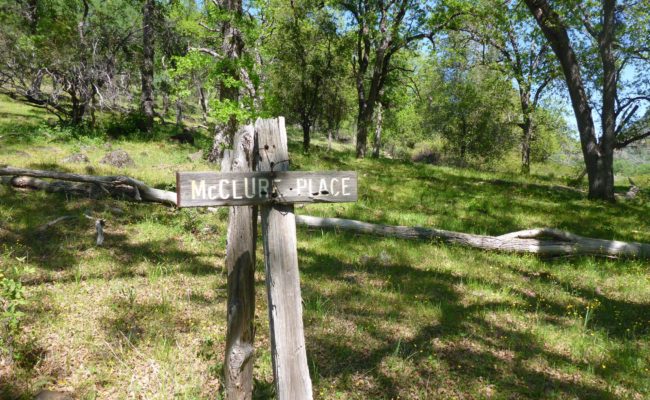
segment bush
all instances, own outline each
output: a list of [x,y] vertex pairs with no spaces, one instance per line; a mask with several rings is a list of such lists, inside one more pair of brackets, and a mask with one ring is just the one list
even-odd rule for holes
[[107,135],[114,139],[130,136],[134,134],[142,134],[147,132],[146,125],[146,117],[139,111],[132,111],[125,114],[120,114],[120,115],[110,119],[105,129]]
[[24,293],[25,291],[19,279],[22,274],[29,272],[28,269],[16,265],[8,272],[0,271],[0,351],[0,355],[6,355],[12,358],[14,357],[14,344],[19,333],[21,320],[25,314],[18,308],[26,303]]
[[418,144],[413,150],[410,157],[411,161],[415,162],[431,164],[437,164],[441,163],[443,157],[442,155],[441,146],[439,143],[423,142],[425,143]]
[[415,152],[411,158],[412,162],[417,162],[431,164],[435,164],[439,163],[441,157],[439,153],[434,150],[430,149],[424,149],[416,153]]

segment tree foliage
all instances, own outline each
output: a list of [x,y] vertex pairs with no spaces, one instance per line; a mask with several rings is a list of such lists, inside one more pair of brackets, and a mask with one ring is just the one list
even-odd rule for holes
[[290,122],[299,124],[303,132],[303,144],[305,151],[309,150],[311,130],[326,110],[332,115],[334,127],[340,121],[342,112],[335,104],[343,101],[342,93],[348,72],[345,56],[349,49],[348,42],[339,31],[336,11],[321,3],[308,0],[287,2],[273,0],[265,10],[266,16],[275,26],[264,43],[264,53],[269,61],[266,65],[267,87],[266,92],[268,93],[266,105],[269,112],[275,114],[285,114]]
[[0,32],[0,50],[5,61],[0,73],[3,91],[36,105],[47,109],[63,120],[76,124],[81,123],[86,114],[99,107],[119,108],[121,98],[129,98],[128,83],[121,80],[131,80],[126,71],[133,69],[132,57],[136,50],[136,41],[140,31],[140,9],[135,2],[127,0],[94,1],[88,0],[77,2],[50,0],[52,1],[15,2],[5,1],[1,3],[3,28]]
[[532,142],[535,137],[535,113],[540,100],[547,94],[550,86],[560,75],[552,56],[550,47],[522,4],[518,2],[483,0],[475,3],[465,19],[464,23],[460,25],[459,30],[468,34],[476,42],[485,47],[482,54],[482,62],[496,69],[502,74],[512,79],[519,96],[520,115],[518,124],[522,131],[520,140],[522,172],[529,173],[530,169]]
[[[550,105],[568,97],[573,101],[585,160],[594,197],[612,198],[614,150],[650,136],[650,132],[642,128],[641,117],[650,100],[650,80],[645,72],[650,55],[650,12],[646,2],[624,1],[528,0],[524,2],[488,0],[387,1],[379,0],[257,0],[246,2],[238,0],[83,0],[76,2],[60,0],[0,0],[0,49],[3,55],[0,71],[0,91],[54,113],[65,123],[95,125],[95,115],[114,115],[111,121],[136,121],[134,128],[148,130],[175,117],[177,125],[213,130],[214,142],[209,158],[215,161],[229,144],[236,126],[262,115],[283,115],[302,130],[303,149],[308,150],[313,138],[326,133],[329,139],[356,137],[356,156],[365,157],[370,136],[373,155],[404,153],[425,142],[443,144],[451,157],[474,165],[520,152],[522,171],[528,172],[532,162],[543,162],[572,140],[562,113]],[[571,49],[574,59],[569,67],[556,39],[564,34],[563,50]],[[566,87],[557,78],[564,67]]]

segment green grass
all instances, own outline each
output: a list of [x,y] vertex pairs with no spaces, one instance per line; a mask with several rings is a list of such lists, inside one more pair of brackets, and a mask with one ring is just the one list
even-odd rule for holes
[[[308,359],[317,399],[426,399],[650,399],[650,267],[647,262],[585,258],[550,259],[485,252],[432,242],[415,242],[299,228],[298,244]],[[28,300],[13,364],[0,362],[0,398],[29,399],[42,388],[74,392],[77,398],[205,399],[222,397],[222,366],[226,329],[226,277],[223,269],[227,212],[185,209],[112,200],[81,199],[36,192],[21,192],[0,185],[0,267],[4,272],[16,264],[34,269],[21,277]],[[565,177],[542,173],[548,167],[538,166],[533,177],[406,163],[394,160],[356,160],[348,146],[337,145],[330,153],[318,138],[310,155],[302,154],[298,136],[291,136],[292,170],[356,170],[360,174],[358,203],[298,206],[296,213],[349,218],[380,223],[426,226],[475,233],[500,234],[515,230],[548,226],[600,238],[650,242],[650,205],[645,186],[639,199],[613,205],[587,201],[581,194],[555,190],[550,186],[565,184]],[[100,174],[128,174],[161,188],[173,188],[175,170],[212,170],[205,162],[190,163],[185,157],[199,148],[167,142],[160,133],[155,140],[108,140],[99,135],[86,138],[42,124],[44,115],[3,99],[0,106],[0,164]],[[273,396],[272,373],[262,254],[258,251],[256,322],[255,398],[268,398]],[[98,163],[109,147],[126,149],[135,160],[136,167],[119,170]],[[95,247],[93,222],[81,217],[86,212],[107,220],[105,246]],[[92,161],[87,165],[61,163],[63,157],[82,150]],[[62,215],[79,216],[39,233],[35,228]],[[621,179],[617,192],[625,192],[627,182]]]

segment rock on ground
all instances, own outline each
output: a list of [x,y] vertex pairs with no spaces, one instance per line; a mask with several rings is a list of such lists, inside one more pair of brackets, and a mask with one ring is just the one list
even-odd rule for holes
[[99,163],[108,164],[120,168],[136,166],[133,160],[126,151],[119,149],[110,152],[105,155]]
[[62,160],[64,163],[87,163],[90,161],[88,157],[84,154],[80,153],[76,153],[67,157]]
[[35,400],[73,400],[73,398],[70,394],[63,392],[59,392],[47,390],[42,390],[36,395]]

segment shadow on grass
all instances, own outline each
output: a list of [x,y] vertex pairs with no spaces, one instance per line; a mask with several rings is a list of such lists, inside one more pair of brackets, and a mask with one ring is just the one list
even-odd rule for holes
[[125,341],[136,347],[141,340],[152,341],[163,341],[167,343],[173,343],[178,333],[187,332],[192,325],[192,321],[186,318],[183,313],[177,311],[167,298],[140,300],[135,292],[122,294],[114,297],[110,300],[111,313],[102,317],[101,322],[103,328],[107,333],[112,342],[121,343]]
[[13,343],[14,359],[14,365],[8,364],[3,364],[0,368],[0,399],[7,400],[30,400],[34,398],[32,390],[21,378],[20,373],[16,373],[19,369],[26,370],[33,370],[43,358],[45,355],[45,350],[34,343],[33,338],[21,336]]
[[[509,290],[529,305],[524,307],[505,301],[466,302],[462,288],[468,277],[461,274],[420,269],[401,263],[383,264],[375,260],[362,265],[346,264],[329,255],[306,250],[301,256],[306,320],[308,353],[320,376],[336,382],[352,382],[355,378],[372,380],[375,386],[367,395],[374,398],[398,398],[421,388],[418,396],[474,398],[469,394],[487,387],[498,398],[538,399],[547,398],[614,399],[615,395],[585,376],[594,374],[587,362],[576,361],[565,354],[554,351],[530,329],[508,321],[508,313],[519,315],[527,309],[529,319],[536,307],[544,323],[562,329],[566,308],[560,304],[544,298],[542,308],[528,296],[504,283],[473,277],[471,281],[494,291]],[[542,277],[544,285],[564,287],[566,291],[593,301],[598,298],[604,309],[593,318],[592,329],[602,330],[613,340],[623,342],[626,338],[621,326],[632,324],[650,315],[650,305],[615,300],[579,289],[569,283]],[[390,283],[378,291],[364,286],[349,277],[350,272],[360,273],[370,279],[380,279]],[[409,313],[419,307],[433,307],[439,309],[439,318],[423,321]],[[323,314],[332,316],[343,328],[316,329]],[[613,359],[609,362],[620,371],[631,366]],[[395,334],[406,327],[414,332],[405,336]],[[492,311],[501,316],[496,319],[488,317]],[[448,391],[436,391],[436,387],[448,387]],[[610,319],[609,315],[618,315],[617,319]],[[634,371],[622,371],[626,373],[640,374]],[[329,305],[323,311],[321,304]]]
[[272,399],[275,398],[275,388],[273,382],[262,381],[255,379],[253,389],[253,399],[262,400]]
[[[645,218],[650,211],[649,203],[641,201],[623,201],[613,204],[587,200],[586,195],[579,192],[557,187],[554,183],[521,181],[507,175],[502,179],[494,179],[497,174],[410,163],[392,159],[356,160],[351,152],[317,149],[308,155],[295,152],[297,161],[292,163],[292,169],[296,169],[295,165],[318,163],[318,168],[335,169],[355,169],[359,176],[359,201],[347,209],[343,217],[384,224],[397,224],[396,217],[405,214],[418,214],[418,218],[430,216],[435,222],[435,228],[481,234],[497,235],[535,227],[549,227],[566,230],[582,236],[604,239],[650,242],[650,219]],[[619,193],[624,193],[628,187],[617,187]],[[390,208],[385,207],[390,198]]]
[[[358,374],[369,376],[376,383],[369,398],[395,398],[409,388],[448,387],[450,391],[437,393],[440,398],[463,397],[465,385],[479,386],[487,382],[505,398],[614,398],[611,394],[590,381],[565,371],[575,368],[581,374],[590,374],[588,366],[548,349],[539,337],[513,323],[498,324],[486,316],[493,311],[522,312],[514,304],[502,300],[468,304],[460,291],[465,279],[462,274],[422,270],[402,262],[391,262],[385,265],[374,260],[358,265],[347,264],[332,256],[310,251],[302,254],[307,327],[314,326],[325,315],[333,315],[345,323],[345,331],[318,332],[308,337],[310,364],[318,366],[317,374],[339,381],[351,380]],[[606,205],[586,202],[580,194],[554,190],[544,185],[494,184],[483,178],[441,168],[410,165],[395,160],[357,161],[350,153],[335,153],[321,160],[324,166],[334,169],[359,169],[361,203],[344,217],[383,223],[393,223],[390,216],[372,213],[384,210],[388,197],[393,211],[405,213],[415,210],[426,216],[436,216],[438,228],[480,233],[500,234],[529,227],[520,225],[518,215],[537,215],[549,226],[569,230],[585,236],[625,239],[631,237],[630,226],[643,231],[647,225],[647,208],[637,204]],[[133,205],[128,217],[110,216],[105,248],[95,248],[92,223],[82,218],[63,222],[39,233],[34,228],[61,215],[82,215],[86,209],[102,209],[97,201],[86,199],[66,200],[64,196],[38,193],[22,193],[0,189],[0,201],[20,237],[20,243],[7,241],[17,257],[29,256],[31,261],[44,271],[63,271],[67,273],[55,278],[44,276],[27,283],[35,286],[50,279],[60,282],[71,281],[80,262],[79,253],[86,253],[85,258],[103,257],[112,269],[84,276],[80,279],[124,277],[147,273],[137,269],[143,260],[152,265],[179,265],[173,272],[203,275],[214,272],[214,267],[202,259],[206,254],[186,249],[177,237],[159,240],[129,236],[121,228],[156,213],[162,223],[173,223],[179,214],[157,213],[158,205]],[[104,320],[104,326],[115,340],[125,337],[137,341],[156,335],[153,326],[166,326],[173,332],[180,323],[163,304],[132,301],[123,296],[114,298],[115,310]],[[560,287],[572,296],[601,303],[590,325],[607,333],[612,340],[622,341],[628,335],[620,326],[633,325],[650,312],[648,305],[611,299],[546,274],[538,278],[545,287]],[[561,328],[566,306],[551,299],[544,299],[539,309],[543,322]],[[495,279],[471,278],[494,291],[511,290],[531,309],[538,306],[539,301]],[[387,281],[379,293],[363,286],[348,275],[348,271],[356,271],[377,280]],[[429,321],[408,322],[410,308],[439,309],[439,316]],[[630,356],[623,346],[619,353],[612,353],[613,364],[621,369],[630,367],[616,359]],[[273,392],[270,384],[262,384],[256,391],[256,397],[263,398]],[[346,337],[361,327],[363,344]],[[475,252],[485,265],[495,262],[493,257]],[[309,160],[299,157],[292,168],[298,169]],[[358,239],[345,233],[340,240],[350,242]],[[206,297],[196,296],[189,299],[203,305]],[[405,335],[398,334],[400,328],[413,330]],[[373,246],[381,246],[381,241],[369,239]],[[324,289],[330,281],[336,290]],[[645,335],[648,326],[638,331]],[[183,226],[185,233],[194,229]],[[513,268],[512,273],[526,274]]]
[[[574,282],[562,280],[551,272],[547,272],[532,278],[546,286],[561,285],[564,291],[588,304],[591,309],[589,316],[585,323],[590,329],[605,331],[610,338],[621,340],[629,339],[635,335],[650,335],[650,304],[619,300],[608,297],[595,290],[588,290],[578,285]],[[549,316],[560,317],[567,314],[567,307],[546,297],[534,298],[519,292],[522,298],[528,302],[530,308],[540,308]],[[585,305],[576,306],[582,318],[585,318],[587,310]],[[520,269],[509,267],[513,272],[525,274]]]
[[[36,285],[52,280],[60,283],[80,279],[129,277],[138,274],[165,274],[171,272],[178,272],[195,275],[207,275],[215,272],[215,266],[201,259],[207,256],[214,256],[219,254],[205,254],[199,251],[184,249],[182,240],[177,237],[165,239],[149,240],[145,237],[137,240],[124,232],[126,226],[145,220],[152,215],[151,208],[155,206],[162,224],[174,218],[158,205],[132,203],[130,214],[112,215],[104,202],[109,201],[78,198],[68,201],[62,195],[37,192],[21,192],[3,188],[0,192],[0,201],[11,216],[12,236],[0,238],[12,247],[16,257],[29,256],[29,262],[45,273],[34,279],[25,281],[29,285]],[[95,245],[96,236],[93,222],[85,218],[83,214],[94,210],[93,214],[107,219],[104,244],[101,248]],[[78,277],[73,272],[83,263],[88,265],[101,260],[106,268]],[[157,271],[142,271],[137,268],[143,262],[153,265],[173,266],[173,269]],[[44,225],[62,216],[73,216],[44,229]],[[47,272],[66,272],[50,278]],[[85,253],[86,257],[80,257],[79,253]],[[8,223],[3,226],[8,230]]]
[[0,381],[0,398],[7,400],[29,400],[33,399],[33,394],[28,390],[24,388],[9,381]]

